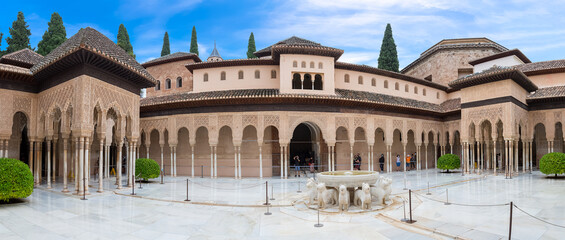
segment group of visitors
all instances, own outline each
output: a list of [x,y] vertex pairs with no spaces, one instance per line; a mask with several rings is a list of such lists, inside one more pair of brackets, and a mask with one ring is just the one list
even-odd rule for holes
[[291,164],[295,165],[294,166],[295,172],[295,177],[301,177],[301,170],[303,171],[306,176],[306,168],[302,168],[308,166],[310,173],[314,173],[315,171],[314,159],[311,157],[307,157],[303,160],[297,155],[295,155],[292,160]]
[[[408,171],[413,169],[416,168],[417,159],[416,154],[416,153],[411,154],[413,155],[408,154],[406,157],[406,161],[405,162],[406,166],[406,170],[408,170]],[[397,171],[400,170],[401,162],[400,154],[399,156],[397,153],[396,160]]]

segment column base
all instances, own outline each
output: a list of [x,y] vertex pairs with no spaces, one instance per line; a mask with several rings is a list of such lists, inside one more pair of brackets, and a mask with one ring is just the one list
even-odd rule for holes
[[102,190],[97,190],[98,193],[102,193],[104,191]]
[[71,192],[67,189],[65,188],[61,191],[64,193],[68,193]]

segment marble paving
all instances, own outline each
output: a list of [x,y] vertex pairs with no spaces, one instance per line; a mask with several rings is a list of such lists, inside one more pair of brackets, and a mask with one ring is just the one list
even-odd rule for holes
[[[508,235],[510,200],[523,210],[537,217],[559,225],[565,225],[565,179],[550,179],[536,171],[531,174],[521,174],[510,179],[490,174],[462,176],[458,173],[440,173],[435,170],[401,172],[383,175],[393,178],[393,194],[394,204],[384,209],[366,212],[353,208],[350,213],[341,214],[323,210],[320,215],[321,228],[313,227],[317,220],[317,211],[307,208],[300,200],[299,188],[304,193],[306,178],[276,179],[247,179],[166,177],[161,185],[159,179],[136,186],[134,197],[131,188],[115,190],[115,178],[103,180],[105,191],[97,194],[98,181],[91,178],[88,200],[80,200],[81,196],[61,192],[62,188],[61,179],[57,179],[52,189],[47,189],[45,184],[36,188],[31,196],[20,203],[0,204],[0,239],[338,239],[447,239],[456,237],[463,239],[506,239]],[[565,229],[540,222],[514,208],[512,239],[563,239]],[[404,215],[402,200],[408,201],[408,189],[413,190],[412,202],[414,225],[400,222]],[[269,181],[268,196],[272,215],[265,215],[265,181]],[[185,202],[187,192],[187,178],[189,202]],[[426,195],[429,182],[431,195]],[[444,205],[448,196],[451,205]],[[72,192],[75,185],[71,183],[69,187]]]

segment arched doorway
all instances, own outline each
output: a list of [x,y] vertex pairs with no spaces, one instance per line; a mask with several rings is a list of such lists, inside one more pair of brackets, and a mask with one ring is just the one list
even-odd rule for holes
[[[8,157],[18,159],[23,162],[29,165],[30,164],[29,159],[29,149],[28,126],[28,121],[27,117],[24,113],[20,112],[16,112],[13,117],[12,133],[10,141],[8,143]],[[17,151],[9,151],[13,149],[17,149]]]
[[[306,122],[300,124],[294,129],[290,144],[290,153],[289,158],[291,159],[290,166],[292,167],[296,165],[293,159],[297,155],[300,159],[302,168],[306,167],[310,161],[313,161],[314,165],[317,166],[321,165],[320,153],[321,149],[322,137],[319,127],[314,124]],[[291,168],[291,176],[293,173],[294,168]]]

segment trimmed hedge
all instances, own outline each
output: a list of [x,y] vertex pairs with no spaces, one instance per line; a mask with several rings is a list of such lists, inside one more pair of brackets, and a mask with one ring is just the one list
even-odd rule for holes
[[460,168],[460,157],[454,154],[445,154],[438,159],[438,166],[436,166],[440,169],[447,170],[447,172],[452,169],[456,169]]
[[11,199],[20,198],[25,198],[31,195],[33,191],[34,183],[33,175],[30,170],[28,165],[16,159],[0,158],[0,201],[4,201],[6,202]]
[[540,171],[545,174],[550,175],[548,174],[553,174],[557,177],[557,174],[564,174],[565,172],[565,153],[553,152],[551,153],[545,154],[540,160]]
[[160,173],[160,168],[158,163],[154,160],[152,159],[140,158],[136,160],[135,170],[135,174],[136,178],[138,176],[145,181],[149,179],[151,179],[159,177]]

